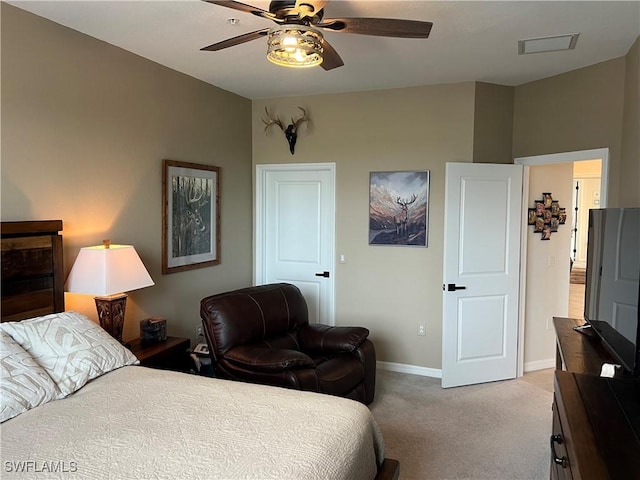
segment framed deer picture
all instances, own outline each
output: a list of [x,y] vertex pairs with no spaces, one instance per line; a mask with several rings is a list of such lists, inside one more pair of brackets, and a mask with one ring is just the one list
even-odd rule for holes
[[370,172],[369,241],[370,245],[418,246],[427,247],[428,229],[429,183],[429,170],[418,171]]
[[220,197],[220,167],[169,160],[163,160],[163,217],[162,246],[163,250],[162,273],[165,274],[220,264],[220,211],[219,207]]

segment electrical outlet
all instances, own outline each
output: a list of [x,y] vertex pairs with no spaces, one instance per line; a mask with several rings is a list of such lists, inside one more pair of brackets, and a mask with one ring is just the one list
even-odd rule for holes
[[202,326],[197,326],[196,329],[196,337],[198,338],[203,336],[203,331]]
[[426,334],[426,327],[425,323],[420,323],[418,324],[417,335],[420,336],[425,336]]

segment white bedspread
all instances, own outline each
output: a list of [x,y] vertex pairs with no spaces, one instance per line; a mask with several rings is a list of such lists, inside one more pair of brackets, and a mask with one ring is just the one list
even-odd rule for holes
[[128,365],[90,382],[68,398],[50,402],[7,421],[0,426],[2,468],[0,475],[3,479],[21,478],[198,479],[372,479],[384,456],[382,436],[369,410],[358,402],[325,395],[247,384]]

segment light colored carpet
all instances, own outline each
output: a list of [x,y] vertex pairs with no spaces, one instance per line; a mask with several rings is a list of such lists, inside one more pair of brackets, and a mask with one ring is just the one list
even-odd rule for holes
[[552,419],[552,393],[520,379],[443,390],[438,379],[378,370],[376,399],[370,407],[382,431],[386,446],[386,456],[400,461],[400,479],[405,480],[465,479],[480,480],[541,480],[549,478],[549,441]]

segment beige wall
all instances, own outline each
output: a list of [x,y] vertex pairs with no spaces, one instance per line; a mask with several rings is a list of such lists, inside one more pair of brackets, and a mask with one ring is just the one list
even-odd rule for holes
[[512,150],[513,126],[514,87],[477,82],[476,87],[474,118],[473,155],[473,163],[495,163],[508,164],[513,163]]
[[518,157],[592,149],[609,147],[610,157],[609,182],[609,206],[620,205],[620,187],[629,185],[626,173],[635,160],[622,157],[623,110],[625,103],[625,57],[613,60],[516,87],[514,105],[514,137],[513,141],[514,157]]
[[625,207],[634,206],[640,206],[640,36],[625,57],[625,98],[623,116],[622,147],[622,165],[620,183],[619,206]]
[[[199,318],[199,301],[203,296],[232,287],[251,283],[251,102],[115,47],[2,3],[1,8],[2,61],[1,220],[62,219],[64,223],[65,265],[67,273],[81,246],[100,244],[104,237],[116,243],[134,244],[157,285],[129,294],[124,339],[139,336],[138,320],[151,315],[167,317],[169,333],[194,338]],[[221,195],[222,263],[217,266],[163,276],[161,272],[161,197],[162,163],[163,158],[221,166]],[[67,308],[77,309],[97,319],[92,297],[67,294]]]
[[528,207],[535,207],[535,200],[541,199],[544,192],[551,192],[554,200],[558,200],[560,207],[566,208],[567,216],[566,224],[559,226],[557,232],[552,233],[550,240],[541,240],[541,233],[534,233],[534,226],[527,226],[527,257],[524,354],[524,363],[525,371],[551,367],[555,356],[555,333],[552,323],[553,316],[567,317],[568,311],[572,219],[573,163],[557,164],[531,167],[529,171],[529,190]]
[[593,178],[601,176],[602,166],[602,160],[598,159],[599,160],[588,160],[575,162],[573,166],[573,174],[574,178]]
[[[346,253],[348,263],[336,265],[336,325],[361,325],[369,328],[377,349],[379,360],[433,368],[441,368],[442,282],[444,171],[445,162],[470,162],[473,154],[474,83],[454,84],[350,94],[313,96],[253,101],[253,164],[280,163],[336,162],[336,254]],[[369,173],[376,171],[422,170],[431,171],[428,248],[368,246],[368,228]],[[296,105],[306,108],[313,121],[313,128],[298,139],[295,155],[289,153],[284,137],[278,130],[266,136],[261,120],[266,105],[272,113],[286,117],[297,114]],[[417,322],[425,322],[427,336],[417,336]]]

